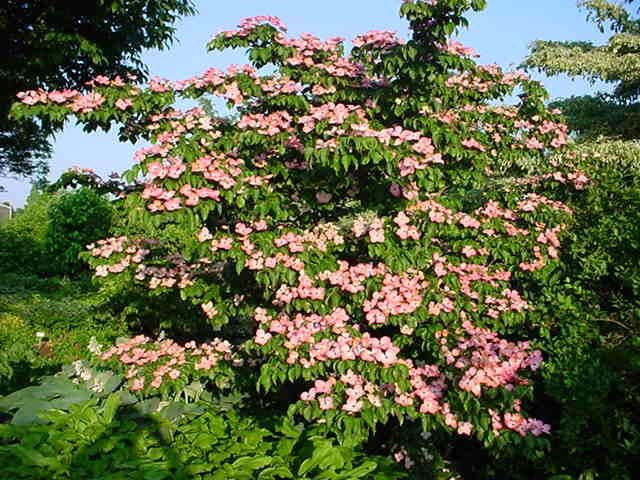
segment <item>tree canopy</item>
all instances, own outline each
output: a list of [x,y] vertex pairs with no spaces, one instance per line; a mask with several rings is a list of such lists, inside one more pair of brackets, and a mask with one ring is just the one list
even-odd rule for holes
[[601,32],[611,31],[612,35],[605,45],[596,45],[590,42],[580,41],[537,41],[533,43],[530,54],[524,61],[524,67],[537,69],[549,75],[565,74],[571,77],[585,77],[592,81],[604,81],[615,85],[613,93],[571,97],[556,104],[562,108],[574,130],[587,137],[608,134],[629,138],[638,138],[640,134],[640,105],[638,101],[640,94],[640,20],[633,12],[639,5],[637,0],[626,0],[620,4],[605,0],[580,0],[579,5],[588,11],[588,20],[593,22]]
[[165,49],[173,41],[176,21],[182,16],[195,13],[192,0],[103,0],[76,2],[5,0],[0,6],[0,35],[4,40],[6,52],[0,64],[0,176],[13,175],[37,177],[47,172],[47,158],[51,152],[49,138],[62,124],[53,122],[41,122],[23,119],[19,122],[9,118],[9,112],[18,92],[38,86],[62,89],[82,89],[86,87],[85,82],[98,74],[145,77],[147,71],[141,59],[141,53],[148,48]]

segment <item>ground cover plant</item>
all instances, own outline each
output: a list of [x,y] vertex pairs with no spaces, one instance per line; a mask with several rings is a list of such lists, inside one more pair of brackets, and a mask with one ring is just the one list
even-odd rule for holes
[[0,395],[6,395],[17,389],[31,385],[42,375],[56,373],[64,365],[91,355],[86,348],[93,336],[97,341],[112,341],[127,334],[127,330],[110,312],[103,301],[89,284],[57,278],[41,278],[31,275],[1,274],[0,282]]
[[[129,172],[114,236],[91,243],[86,256],[106,296],[135,295],[143,311],[158,319],[130,324],[132,335],[111,345],[92,342],[91,357],[71,374],[81,384],[104,375],[115,378],[113,395],[47,415],[49,426],[2,426],[3,454],[23,453],[22,460],[42,476],[112,469],[105,466],[136,454],[115,444],[137,425],[129,417],[112,425],[120,403],[159,402],[147,415],[156,419],[175,401],[197,409],[183,414],[166,441],[189,452],[195,442],[181,427],[210,442],[209,421],[239,423],[246,437],[277,438],[277,428],[304,428],[308,446],[297,452],[290,441],[268,441],[252,466],[227,461],[225,446],[193,456],[208,456],[202,471],[193,471],[195,459],[177,461],[158,446],[146,451],[150,479],[171,475],[248,478],[261,468],[260,478],[300,478],[320,465],[319,478],[519,478],[589,474],[590,465],[569,464],[547,453],[572,435],[564,425],[573,411],[561,402],[576,382],[584,382],[590,346],[598,334],[585,311],[580,288],[561,261],[562,241],[576,220],[570,204],[590,187],[559,111],[546,108],[547,91],[524,74],[474,62],[474,51],[449,38],[465,22],[464,12],[483,9],[484,0],[403,1],[400,13],[410,22],[411,38],[401,39],[392,32],[372,31],[353,38],[348,54],[343,39],[320,40],[309,33],[290,39],[280,18],[265,16],[244,19],[236,29],[215,35],[209,49],[245,48],[251,64],[222,71],[213,68],[183,81],[152,79],[147,86],[122,77],[95,76],[89,92],[33,90],[21,93],[13,114],[59,122],[72,115],[88,129],[119,127],[122,139],[148,141]],[[214,117],[201,108],[178,111],[176,100],[221,96],[235,112],[232,118]],[[67,453],[90,443],[90,453],[43,459],[24,453],[61,434]],[[80,442],[66,437],[68,419],[82,414],[100,427]],[[250,416],[217,415],[211,399],[221,395],[238,396],[237,410]],[[267,417],[271,423],[267,431],[253,432]],[[174,313],[161,306],[183,302]],[[15,421],[17,406],[4,409]],[[154,445],[153,432],[139,434]],[[379,456],[396,460],[392,467]]]

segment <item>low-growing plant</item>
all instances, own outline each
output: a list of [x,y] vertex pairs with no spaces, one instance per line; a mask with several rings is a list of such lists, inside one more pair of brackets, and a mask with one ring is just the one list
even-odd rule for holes
[[64,279],[5,274],[0,276],[0,395],[9,393],[16,389],[30,385],[40,376],[57,371],[63,364],[92,355],[86,348],[93,336],[99,342],[112,341],[128,332],[122,323],[105,311],[102,302],[90,285]]
[[51,410],[40,415],[43,425],[0,425],[0,474],[13,479],[84,479],[88,478],[165,479],[273,480],[280,479],[315,480],[344,479],[398,479],[406,477],[394,462],[387,457],[366,454],[362,451],[342,446],[310,429],[287,422],[274,423],[263,416],[258,420],[247,412],[225,409],[209,404],[203,413],[203,406],[177,416],[170,412],[171,407],[160,408],[157,413],[141,406],[121,406],[123,400],[117,392],[102,400],[92,399],[73,405],[64,410]]

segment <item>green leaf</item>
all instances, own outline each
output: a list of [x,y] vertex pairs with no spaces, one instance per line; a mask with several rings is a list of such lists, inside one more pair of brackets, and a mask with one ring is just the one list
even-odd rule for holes
[[246,470],[254,470],[262,468],[271,464],[273,460],[270,456],[259,456],[257,457],[242,457],[235,461],[232,465],[233,469]]
[[121,399],[119,394],[114,393],[109,396],[105,402],[104,409],[103,419],[106,425],[112,422],[118,409],[121,404]]

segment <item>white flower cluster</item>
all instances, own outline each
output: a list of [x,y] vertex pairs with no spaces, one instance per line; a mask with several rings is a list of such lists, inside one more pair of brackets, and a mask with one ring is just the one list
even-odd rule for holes
[[78,360],[72,363],[73,373],[75,377],[73,381],[74,383],[79,384],[81,381],[85,383],[88,388],[92,391],[98,393],[102,392],[104,389],[104,382],[96,376],[94,376],[92,370],[84,364],[83,360]]

